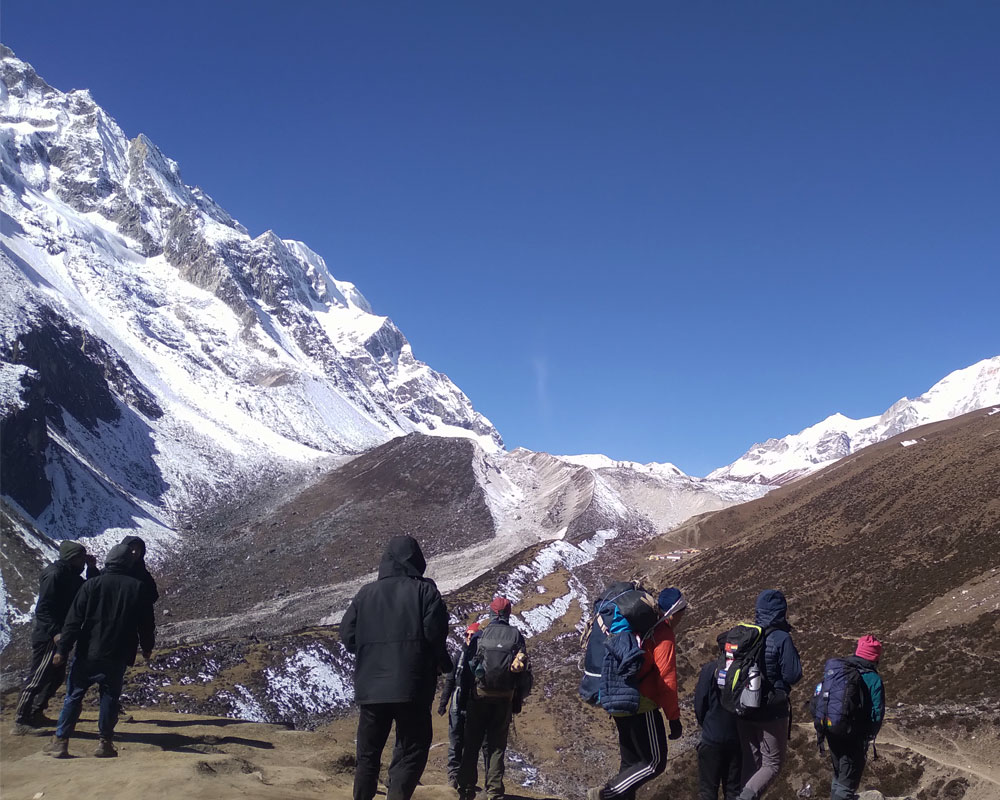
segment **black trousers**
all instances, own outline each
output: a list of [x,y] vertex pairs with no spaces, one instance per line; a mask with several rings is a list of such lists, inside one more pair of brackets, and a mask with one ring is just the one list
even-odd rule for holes
[[620,798],[632,800],[638,788],[662,773],[666,767],[668,746],[662,715],[657,708],[647,713],[628,716],[613,716],[618,729],[621,760],[620,773],[608,781],[602,792],[603,799]]
[[32,716],[45,710],[50,699],[66,679],[66,661],[57,666],[52,664],[52,658],[56,651],[55,643],[50,640],[32,642],[32,661],[28,681],[19,698],[15,713],[15,722],[28,722]]
[[726,744],[718,744],[702,741],[698,744],[699,800],[718,800],[718,791],[721,785],[724,800],[737,800],[741,790],[741,768],[742,756],[740,743],[738,739]]
[[394,722],[396,727],[396,741],[388,773],[389,782],[386,800],[410,800],[425,768],[432,739],[431,702],[418,703],[367,704],[361,706],[357,736],[356,766],[353,796],[355,800],[372,800],[376,794],[382,753]]
[[860,785],[862,776],[866,763],[866,742],[861,739],[827,736],[827,743],[830,753],[833,770],[833,777],[831,789],[831,800],[854,800],[858,797],[857,790]]

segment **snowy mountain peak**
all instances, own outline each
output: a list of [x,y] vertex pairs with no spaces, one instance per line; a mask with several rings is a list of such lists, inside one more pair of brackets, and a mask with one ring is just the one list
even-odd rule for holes
[[866,446],[892,437],[917,426],[952,418],[1000,402],[1000,355],[951,373],[915,399],[901,398],[880,415],[856,420],[838,412],[796,434],[756,444],[734,463],[711,472],[708,478],[724,478],[752,483],[780,485],[827,465]]
[[[34,510],[50,498],[46,511],[29,515],[51,536],[83,535],[147,525],[167,531],[185,509],[264,478],[303,470],[332,454],[357,453],[409,432],[469,437],[491,452],[502,450],[501,436],[448,377],[416,359],[404,334],[386,317],[377,315],[355,284],[335,279],[320,256],[304,244],[268,231],[254,237],[202,189],[184,184],[180,167],[143,134],[130,139],[85,89],[62,93],[49,85],[7,48],[0,49],[1,201],[5,221],[0,242],[0,363],[0,394],[6,407],[22,415],[24,430],[42,420],[49,433],[43,442],[26,434],[15,462],[44,467],[53,491],[27,502]],[[61,402],[60,383],[74,382],[87,403]],[[10,400],[24,394],[24,375],[41,384],[34,402]],[[120,472],[124,453],[137,460],[131,474]],[[146,475],[140,487],[130,475]]]

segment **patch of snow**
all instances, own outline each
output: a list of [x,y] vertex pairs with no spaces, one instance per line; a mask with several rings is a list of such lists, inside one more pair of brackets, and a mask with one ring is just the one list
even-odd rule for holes
[[919,441],[915,439],[911,440],[906,440],[901,442],[902,447],[907,447],[915,445],[919,443]]

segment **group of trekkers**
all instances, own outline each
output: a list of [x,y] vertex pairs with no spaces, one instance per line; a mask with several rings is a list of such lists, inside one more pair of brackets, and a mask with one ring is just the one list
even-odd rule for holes
[[[380,561],[377,580],[360,588],[339,624],[342,643],[355,657],[355,700],[359,707],[353,800],[372,800],[377,793],[382,753],[394,724],[395,743],[388,771],[387,800],[409,800],[423,775],[432,741],[432,707],[439,675],[446,676],[437,711],[449,718],[448,777],[460,800],[472,800],[477,791],[478,765],[483,760],[487,800],[503,800],[506,751],[510,726],[532,688],[532,673],[524,637],[511,622],[512,603],[499,595],[489,605],[487,620],[467,625],[456,659],[448,651],[449,614],[436,585],[424,576],[426,562],[416,539],[403,534],[390,540]],[[42,571],[32,636],[33,656],[30,676],[16,706],[15,735],[46,725],[44,709],[64,678],[69,651],[77,646],[55,735],[43,751],[64,758],[88,688],[96,682],[100,692],[98,757],[117,756],[113,741],[125,672],[140,647],[147,661],[154,646],[153,605],[159,595],[144,562],[145,544],[130,536],[108,553],[103,572],[77,541],[62,541],[59,559]],[[791,689],[802,679],[802,668],[787,619],[787,602],[781,591],[768,588],[757,597],[754,623],[741,623],[717,635],[719,654],[701,668],[694,698],[695,716],[701,728],[698,756],[699,800],[748,800],[761,799],[785,766],[791,730]],[[609,585],[596,601],[583,637],[584,672],[578,692],[584,701],[609,713],[618,730],[621,769],[603,785],[587,790],[587,800],[634,800],[636,790],[665,771],[669,739],[681,738],[675,637],[689,605],[679,589],[669,586],[655,596],[633,581]],[[858,641],[854,656],[828,659],[810,705],[820,747],[829,747],[833,774],[831,800],[853,800],[884,715],[884,691],[878,668],[883,643],[869,634]]]
[[[122,709],[120,701],[127,667],[135,664],[139,648],[148,662],[154,645],[155,627],[153,605],[159,597],[155,581],[145,566],[146,545],[140,537],[128,536],[107,553],[104,569],[98,569],[96,558],[75,540],[61,541],[58,558],[41,571],[31,637],[32,659],[29,673],[15,710],[14,735],[24,735],[51,724],[44,712],[61,683],[66,679],[66,696],[56,724],[56,733],[42,751],[56,758],[68,758],[68,743],[81,713],[83,701],[90,686],[97,684],[100,696],[97,757],[115,757],[114,734]],[[75,655],[67,670],[67,662],[75,644]]]
[[[488,800],[503,800],[505,759],[509,728],[532,688],[532,674],[524,638],[511,623],[510,600],[499,595],[490,603],[488,621],[468,624],[456,659],[447,651],[448,611],[434,583],[423,576],[426,564],[417,541],[403,535],[390,540],[381,561],[377,580],[364,586],[353,599],[340,625],[344,646],[355,655],[355,700],[360,707],[353,800],[373,800],[377,791],[382,753],[394,722],[397,734],[388,773],[387,800],[409,800],[420,780],[432,741],[432,708],[438,674],[447,676],[437,710],[449,716],[448,777],[460,800],[472,800],[476,793],[480,758],[485,768],[484,788]],[[694,699],[695,715],[702,732],[697,748],[699,800],[749,800],[761,799],[785,766],[791,730],[791,689],[802,679],[802,667],[787,618],[787,602],[781,590],[767,589],[757,597],[754,624],[742,623],[717,635],[718,655],[701,668]],[[682,737],[676,664],[676,633],[689,605],[679,589],[669,586],[655,596],[634,582],[611,583],[598,598],[583,636],[584,674],[578,691],[583,701],[608,711],[618,730],[621,769],[603,785],[587,790],[587,800],[634,800],[637,789],[665,771],[669,740]],[[831,800],[853,800],[884,714],[884,692],[878,669],[883,644],[869,634],[858,641],[854,656],[828,660],[811,704],[818,744],[829,748],[833,774]]]
[[[718,654],[701,668],[694,698],[695,716],[702,730],[698,748],[698,800],[718,800],[720,789],[725,800],[759,800],[784,768],[791,731],[791,688],[802,679],[802,667],[787,618],[787,602],[781,590],[767,589],[756,598],[754,623],[741,623],[717,635]],[[667,587],[656,598],[636,583],[613,583],[597,599],[591,621],[584,632],[585,662],[579,693],[584,701],[608,711],[618,728],[621,770],[602,786],[588,789],[587,800],[633,799],[638,788],[665,771],[668,741],[683,735],[679,717],[675,635],[688,606],[679,589]],[[867,757],[884,717],[884,691],[878,668],[883,644],[872,635],[859,638],[854,656],[829,659],[811,700],[811,710],[819,747],[829,746],[833,773],[831,800],[855,800]],[[671,730],[668,738],[659,711],[665,712]]]

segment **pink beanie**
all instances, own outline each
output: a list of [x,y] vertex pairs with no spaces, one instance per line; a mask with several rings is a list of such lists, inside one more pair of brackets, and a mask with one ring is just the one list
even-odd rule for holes
[[879,662],[883,647],[882,642],[872,635],[865,635],[859,639],[855,655],[872,662]]

